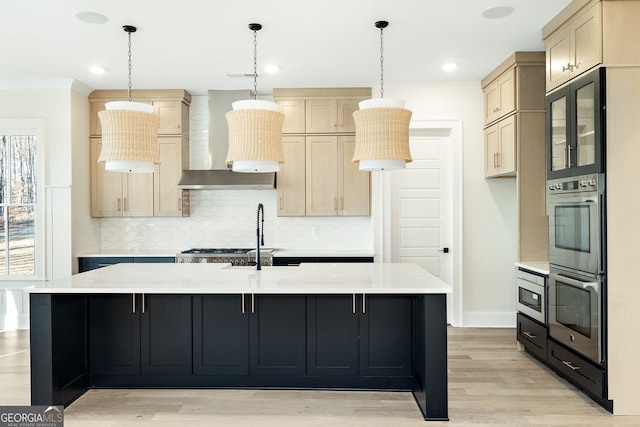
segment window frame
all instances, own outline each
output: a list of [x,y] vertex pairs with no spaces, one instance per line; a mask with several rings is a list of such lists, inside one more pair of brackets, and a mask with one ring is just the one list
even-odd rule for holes
[[0,281],[16,281],[45,280],[46,255],[45,230],[45,225],[46,215],[45,208],[46,204],[44,178],[45,180],[45,156],[44,149],[45,145],[44,136],[44,120],[40,119],[0,119],[0,135],[7,136],[34,135],[36,139],[36,202],[34,206],[35,217],[34,222],[34,236],[35,254],[34,275],[9,275],[4,272],[0,272]]

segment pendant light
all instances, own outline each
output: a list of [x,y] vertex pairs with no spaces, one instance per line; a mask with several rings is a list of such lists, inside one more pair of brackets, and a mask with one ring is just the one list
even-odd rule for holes
[[109,102],[105,104],[106,109],[98,113],[102,129],[102,148],[98,161],[105,162],[105,170],[116,172],[133,172],[150,173],[154,172],[154,164],[159,163],[159,155],[157,134],[159,121],[159,116],[153,112],[153,105],[132,101],[131,88],[132,65],[131,58],[131,34],[138,29],[134,26],[126,25],[122,28],[128,35],[128,101],[119,101]]
[[377,21],[374,26],[380,29],[380,98],[368,99],[359,103],[359,109],[353,113],[356,131],[355,151],[353,158],[353,162],[359,162],[359,169],[363,171],[381,171],[401,169],[405,168],[406,163],[412,161],[409,146],[409,124],[412,112],[404,107],[404,100],[389,98],[384,99],[384,64],[383,31],[388,25],[388,21]]
[[226,163],[231,166],[234,172],[258,173],[263,172],[278,172],[280,163],[284,162],[281,139],[284,116],[275,102],[257,100],[257,32],[262,28],[261,24],[251,23],[248,28],[253,31],[254,43],[254,84],[251,100],[236,101],[232,105],[233,110],[226,113],[229,133],[228,153]]

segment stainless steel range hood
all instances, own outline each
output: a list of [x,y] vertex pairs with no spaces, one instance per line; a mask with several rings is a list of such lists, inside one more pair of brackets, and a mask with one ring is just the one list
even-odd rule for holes
[[238,173],[230,171],[225,163],[228,145],[228,129],[225,114],[232,109],[232,103],[239,100],[252,99],[249,90],[210,90],[208,103],[209,109],[209,132],[207,164],[201,169],[184,170],[178,186],[184,189],[274,189],[276,185],[275,173]]

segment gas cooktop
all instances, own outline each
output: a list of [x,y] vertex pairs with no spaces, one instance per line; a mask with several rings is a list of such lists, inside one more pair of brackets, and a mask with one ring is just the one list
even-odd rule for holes
[[232,255],[237,254],[245,254],[251,251],[255,251],[255,248],[250,249],[244,248],[195,248],[187,250],[180,252],[183,254],[217,254],[215,255],[230,254]]

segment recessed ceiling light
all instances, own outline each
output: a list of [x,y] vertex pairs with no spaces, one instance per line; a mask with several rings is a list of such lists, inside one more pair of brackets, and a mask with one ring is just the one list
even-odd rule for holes
[[514,8],[510,6],[497,6],[484,10],[481,15],[487,19],[500,19],[506,17],[510,15],[514,12]]
[[98,75],[103,74],[105,73],[105,69],[103,67],[99,66],[92,66],[89,68],[91,72]]
[[267,64],[264,69],[268,73],[277,73],[279,70],[280,69],[278,65],[272,64]]
[[108,18],[101,14],[94,12],[86,11],[76,13],[75,17],[79,20],[86,23],[97,24],[103,24],[108,22]]
[[449,72],[453,71],[457,69],[457,64],[455,63],[446,63],[442,65],[442,69],[445,71]]

